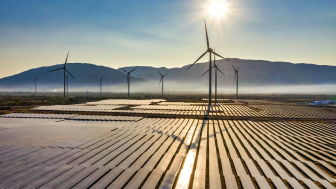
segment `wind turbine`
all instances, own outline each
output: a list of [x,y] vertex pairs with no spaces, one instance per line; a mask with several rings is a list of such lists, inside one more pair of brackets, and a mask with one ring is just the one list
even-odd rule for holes
[[95,75],[100,81],[100,95],[102,95],[102,79],[107,76],[101,77],[101,78],[96,75]]
[[235,72],[235,75],[233,85],[235,82],[235,80],[237,80],[236,83],[236,99],[238,99],[238,75],[239,71],[238,71],[240,67],[240,65],[236,70],[235,67],[231,64]]
[[191,67],[200,59],[207,53],[209,53],[209,71],[208,69],[209,73],[209,105],[211,105],[211,92],[213,91],[211,91],[212,75],[211,70],[212,66],[211,59],[211,54],[217,55],[218,56],[226,60],[228,59],[226,59],[220,55],[212,51],[214,50],[209,47],[209,42],[208,37],[206,25],[205,21],[204,20],[205,25],[206,37],[207,44],[207,48],[206,52],[201,55],[187,70]]
[[[211,68],[215,68],[215,103],[217,103],[217,70],[220,71],[224,76],[224,74],[218,67],[218,66],[215,61],[215,54],[214,56],[214,66]],[[202,76],[209,71],[210,70],[206,71],[203,75],[202,73]]]
[[35,86],[35,95],[36,97],[37,89],[37,80],[33,75]]
[[65,62],[64,66],[61,68],[60,68],[53,70],[47,72],[47,73],[50,72],[51,72],[63,69],[64,71],[64,97],[65,99],[65,95],[66,87],[65,89],[66,81],[66,72],[70,73],[68,74],[70,75],[76,80],[66,68],[66,65],[69,52],[68,52]]
[[159,85],[160,87],[161,81],[162,79],[162,98],[163,96],[163,78],[167,75],[169,74],[162,75],[159,70],[158,68],[158,71],[161,77]]
[[120,70],[121,68],[127,75],[127,82],[126,86],[128,86],[128,99],[130,96],[129,97],[130,88],[130,77],[129,77],[131,72],[133,72],[137,67],[132,70],[129,72],[128,72],[122,68],[120,66]]

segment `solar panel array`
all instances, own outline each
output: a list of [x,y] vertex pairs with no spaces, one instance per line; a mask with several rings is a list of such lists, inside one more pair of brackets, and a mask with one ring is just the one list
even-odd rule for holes
[[[212,119],[208,120],[185,118],[147,118],[132,116],[115,116],[60,114],[17,114],[0,115],[0,188],[186,188],[259,188],[263,189],[278,188],[336,188],[336,123],[332,122],[304,121],[306,122],[237,120],[229,119]],[[205,113],[204,105],[168,104],[163,105],[140,105],[141,109],[131,111],[193,112]],[[209,113],[229,113],[247,115],[249,111],[256,111],[246,106],[237,104],[220,104],[212,109]],[[313,107],[298,106],[304,109],[291,108],[290,104],[288,110],[308,115],[319,114],[325,110]],[[268,105],[272,107],[282,107],[278,105]],[[162,107],[170,107],[165,109],[154,109]],[[263,107],[253,107],[258,110]]]
[[[145,101],[139,100],[128,100],[127,102],[137,103],[126,109],[122,109],[127,105],[116,104],[99,104],[102,103],[107,103],[108,99],[107,102],[100,101],[95,104],[66,105],[50,106],[42,106],[34,108],[33,110],[48,111],[83,112],[98,112],[113,113],[125,115],[129,114],[133,115],[137,114],[142,115],[146,114],[151,115],[155,114],[160,115],[176,115],[201,116],[207,114],[208,116],[235,117],[242,117],[246,118],[250,117],[259,118],[295,119],[306,119],[323,120],[336,119],[336,111],[333,109],[324,109],[320,107],[313,107],[276,102],[272,102],[268,100],[242,100],[241,102],[227,103],[218,103],[210,108],[208,112],[208,106],[206,102],[198,103],[163,102],[152,105],[141,103],[149,103],[150,100]],[[151,100],[157,102],[159,100]],[[247,101],[247,105],[243,103]],[[121,99],[119,102],[124,102]]]

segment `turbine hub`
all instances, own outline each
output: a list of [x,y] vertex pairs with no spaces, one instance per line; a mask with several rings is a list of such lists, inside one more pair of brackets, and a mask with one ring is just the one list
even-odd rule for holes
[[208,47],[208,52],[213,52],[213,49],[209,48]]

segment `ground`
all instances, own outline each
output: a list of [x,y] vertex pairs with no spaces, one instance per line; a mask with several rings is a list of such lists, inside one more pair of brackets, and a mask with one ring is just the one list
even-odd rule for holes
[[[143,95],[133,99],[111,99],[111,97],[92,97],[84,100],[84,97],[74,97],[64,100],[59,97],[37,97],[9,96],[2,107],[8,107],[0,117],[0,188],[157,188],[336,188],[336,141],[335,132],[336,110],[331,107],[316,107],[297,104],[320,98],[316,96],[284,96],[280,98],[260,97],[253,97],[236,100],[232,98],[219,99],[218,103],[208,106],[206,96],[196,95],[186,101],[186,96],[176,96],[163,100]],[[18,100],[27,99],[21,104],[11,104]]]

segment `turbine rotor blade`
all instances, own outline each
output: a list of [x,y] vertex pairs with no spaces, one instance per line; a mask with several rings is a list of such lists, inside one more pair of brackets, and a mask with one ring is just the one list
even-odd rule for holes
[[67,62],[69,51],[68,53],[65,61],[64,67],[65,67]]
[[206,71],[206,72],[201,75],[202,76],[208,72],[209,70]]
[[134,71],[136,68],[137,70],[137,67],[135,68],[128,73],[130,73]]
[[100,79],[97,75],[93,74],[99,79]]
[[206,34],[207,46],[208,50],[209,48],[209,42],[208,37],[206,23],[204,19],[205,27]]
[[207,51],[201,55],[188,69],[187,70],[191,67],[200,59],[209,51]]
[[[210,70],[207,70],[206,72],[201,75],[202,76]],[[215,65],[211,67],[211,69],[217,66],[215,66]]]
[[222,58],[228,61],[229,61],[229,60],[214,52],[212,52],[213,54]]
[[159,87],[160,86],[162,78],[162,76],[159,83]]
[[224,75],[224,73],[217,67],[215,68],[218,70]]
[[231,64],[234,70],[236,71],[235,67]]
[[162,76],[161,71],[160,73],[159,69],[157,69],[160,75]]
[[237,68],[237,72],[239,70],[240,66]]
[[46,73],[55,71],[60,70],[65,68],[60,68],[58,69],[53,70],[46,72]]
[[233,85],[234,85],[236,77],[236,73],[235,73]]
[[74,76],[66,69],[65,68],[66,72],[67,72],[76,80]]
[[119,68],[121,69],[126,73],[128,74],[128,72],[122,68],[120,66]]
[[166,74],[161,77],[163,77],[169,74]]

